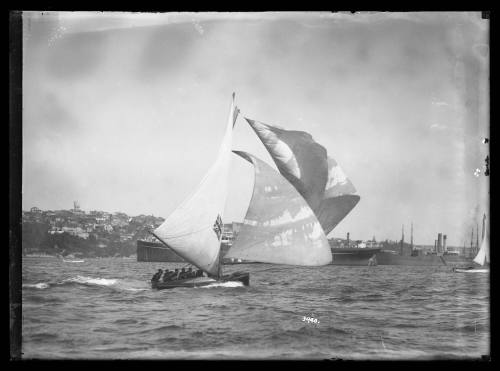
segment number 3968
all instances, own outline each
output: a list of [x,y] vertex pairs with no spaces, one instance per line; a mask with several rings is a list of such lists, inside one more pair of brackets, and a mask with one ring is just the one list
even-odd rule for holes
[[321,322],[317,319],[312,317],[303,316],[302,322],[303,320],[303,322],[314,323],[318,324]]

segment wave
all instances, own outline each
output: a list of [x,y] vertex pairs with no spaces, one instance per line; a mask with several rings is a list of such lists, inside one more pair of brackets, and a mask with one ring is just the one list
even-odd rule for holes
[[116,284],[118,280],[116,279],[95,278],[91,277],[83,276],[75,276],[77,277],[70,278],[62,282],[72,282],[80,284],[88,285],[105,286],[111,286]]
[[70,263],[82,263],[86,261],[84,260],[67,260],[63,259],[63,262]]
[[42,283],[30,284],[22,284],[22,288],[29,288],[44,289],[49,288],[50,285],[48,283],[40,282]]
[[58,282],[42,282],[34,284],[23,284],[22,287],[26,288],[47,289],[56,286],[79,285],[94,287],[107,287],[122,290],[135,292],[140,291],[145,291],[149,289],[147,283],[140,281],[106,278],[83,276],[77,275],[77,276],[65,279]]

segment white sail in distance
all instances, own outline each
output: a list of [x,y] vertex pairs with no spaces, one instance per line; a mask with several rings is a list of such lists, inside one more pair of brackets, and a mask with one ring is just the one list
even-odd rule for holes
[[490,262],[489,243],[489,230],[488,226],[486,226],[484,235],[479,252],[473,260],[476,263],[482,266],[486,265],[485,264]]
[[159,240],[166,244],[180,256],[207,273],[214,275],[218,274],[219,266],[220,243],[223,226],[223,214],[226,200],[232,141],[232,130],[237,117],[238,111],[234,103],[234,92],[232,99],[225,132],[216,160],[192,195],[185,200],[178,208],[173,211],[159,227],[152,232]]

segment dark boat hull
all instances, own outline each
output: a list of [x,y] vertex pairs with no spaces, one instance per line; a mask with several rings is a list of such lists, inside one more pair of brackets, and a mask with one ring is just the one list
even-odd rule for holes
[[395,254],[388,252],[382,251],[377,253],[376,257],[378,265],[395,265],[418,266],[442,266],[447,264],[442,256],[432,255],[408,256]]
[[472,265],[472,257],[466,257],[458,255],[453,255],[449,254],[451,255],[443,255],[444,260],[446,261],[447,265],[455,266],[462,265]]
[[157,290],[178,288],[180,287],[185,288],[189,288],[200,287],[210,285],[215,283],[236,282],[241,282],[245,286],[249,286],[249,273],[245,272],[236,272],[231,274],[222,276],[220,279],[214,279],[206,277],[199,277],[186,279],[182,280],[178,280],[163,282],[152,282],[152,289],[157,289]]
[[366,266],[369,264],[369,260],[381,250],[377,248],[331,248],[332,254],[332,265],[353,265]]

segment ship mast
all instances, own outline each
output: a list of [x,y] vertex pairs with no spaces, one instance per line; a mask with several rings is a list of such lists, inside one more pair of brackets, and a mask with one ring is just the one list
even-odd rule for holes
[[414,245],[413,244],[413,222],[411,222],[411,250],[413,254]]
[[473,239],[474,229],[472,226],[471,235],[470,250],[470,255],[472,258],[473,252]]
[[401,242],[400,253],[401,257],[403,255],[403,251],[404,237],[404,223],[402,226],[402,235]]
[[482,241],[484,238],[485,230],[485,226],[486,216],[484,212],[483,216],[482,231]]
[[478,238],[479,234],[478,230],[479,226],[478,228],[478,223],[476,223],[476,251],[479,251],[479,236]]

